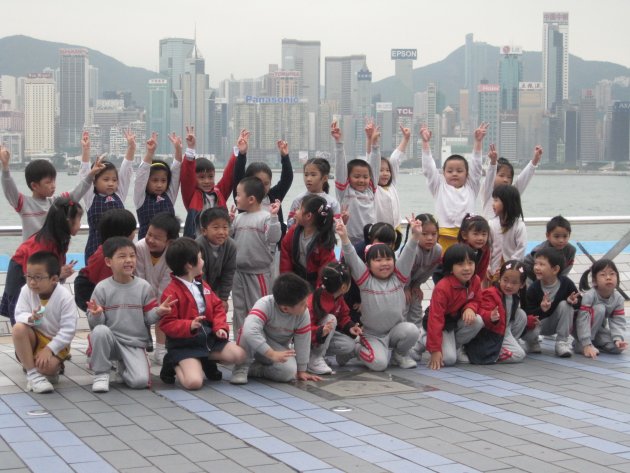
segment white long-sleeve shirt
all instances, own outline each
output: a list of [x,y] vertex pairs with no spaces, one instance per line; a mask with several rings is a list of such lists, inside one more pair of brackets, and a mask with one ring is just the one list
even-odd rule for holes
[[[142,161],[137,169],[135,177],[134,190],[134,204],[137,210],[143,205],[146,197],[146,188],[150,175],[151,165],[143,161]],[[174,205],[176,201],[180,186],[181,162],[174,160],[170,168],[171,174],[171,181],[166,194]]]
[[[392,154],[388,160],[390,165],[391,177],[391,181],[390,185],[386,187],[380,186],[375,195],[376,221],[381,222],[389,223],[395,228],[399,226],[401,221],[400,204],[400,200],[396,185],[400,166],[400,162],[405,160],[405,154],[397,149]],[[373,147],[372,153],[380,157],[380,147]],[[370,162],[375,161],[377,159],[370,157]],[[376,175],[374,179],[379,179]]]
[[[125,202],[130,185],[132,176],[133,174],[132,161],[124,159],[118,171],[118,188],[116,193],[120,198],[123,203]],[[83,196],[86,212],[91,207],[94,197],[94,188],[92,185]],[[82,162],[79,172],[79,177],[83,179],[89,174],[91,167],[90,163]]]
[[507,261],[511,259],[515,259],[521,261],[524,259],[527,242],[527,233],[525,223],[519,218],[511,228],[504,232],[501,226],[499,217],[496,216],[489,221],[492,243],[490,264],[489,268],[493,274],[500,268],[502,260]]
[[[482,215],[489,220],[494,217],[494,212],[492,208],[493,201],[492,196],[497,169],[497,164],[488,166],[481,192],[482,210]],[[512,184],[518,189],[520,194],[522,195],[532,178],[537,167],[530,161],[514,180]]]

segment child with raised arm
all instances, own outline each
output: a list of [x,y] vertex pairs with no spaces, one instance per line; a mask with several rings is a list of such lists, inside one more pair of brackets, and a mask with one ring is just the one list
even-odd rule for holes
[[560,275],[568,276],[573,266],[577,249],[569,242],[572,230],[570,222],[565,218],[559,215],[550,219],[546,226],[546,240],[538,245],[525,257],[524,262],[528,278],[535,280],[534,267],[534,261],[536,253],[543,248],[553,248],[561,252],[564,258],[564,264]]
[[319,377],[308,373],[307,369],[310,353],[311,324],[307,304],[310,288],[307,282],[295,274],[287,273],[278,276],[273,286],[272,295],[265,296],[258,300],[247,317],[237,343],[247,351],[249,360],[254,359],[253,363],[248,362],[235,366],[230,382],[234,384],[247,384],[249,376],[268,379],[278,382],[289,382],[295,379],[302,381],[320,381]]
[[[341,132],[335,121],[331,125],[331,135],[335,141],[335,182],[338,200],[342,209],[346,210],[349,216],[348,223],[348,233],[351,243],[357,244],[363,241],[363,230],[365,225],[376,223],[375,194],[377,190],[374,177],[376,170],[380,169],[380,155],[371,152],[369,162],[362,159],[353,159],[346,163],[346,159]],[[374,127],[373,123],[369,122],[366,127]]]
[[27,381],[27,390],[36,393],[52,392],[64,361],[69,358],[70,344],[75,334],[78,314],[70,292],[59,281],[61,268],[57,256],[49,252],[42,251],[33,254],[28,258],[26,274],[27,284],[21,289],[16,308],[16,323],[12,330],[12,336],[16,354],[26,373]]
[[438,173],[429,145],[432,135],[431,131],[425,126],[421,128],[420,133],[422,140],[422,161],[424,174],[427,179],[429,189],[435,200],[436,217],[440,224],[440,233],[439,242],[444,251],[456,242],[460,224],[465,215],[474,213],[476,198],[479,192],[482,172],[481,152],[484,138],[488,127],[487,123],[482,123],[474,134],[475,142],[471,164],[461,155],[451,155],[443,163],[443,174]]
[[[130,131],[124,131],[127,142],[127,151],[119,172],[113,163],[106,161],[96,161],[103,166],[94,175],[94,186],[88,190],[84,196],[85,207],[87,211],[89,230],[88,238],[85,249],[84,261],[88,262],[89,258],[103,241],[98,230],[101,216],[108,210],[114,208],[124,208],[124,202],[126,198],[133,172],[132,165],[136,148],[135,137]],[[90,173],[90,144],[88,132],[84,132],[82,139],[82,162],[79,174],[82,178]]]
[[[2,165],[2,177],[1,181],[4,194],[8,202],[20,216],[22,227],[22,240],[24,241],[41,229],[47,213],[55,199],[56,181],[56,169],[50,162],[44,159],[34,159],[26,167],[24,173],[27,185],[32,192],[30,196],[20,193],[9,170],[10,155],[9,150],[0,144],[0,161]],[[94,174],[101,169],[100,164],[92,169],[90,173],[83,178],[71,192],[64,192],[58,196],[69,197],[73,201],[78,202],[92,185]]]
[[174,205],[179,191],[182,154],[182,145],[181,138],[172,133],[169,138],[174,147],[174,159],[172,167],[162,160],[153,158],[157,147],[157,133],[153,132],[146,144],[146,153],[136,172],[134,191],[134,203],[138,217],[139,224],[138,239],[142,240],[145,236],[151,220],[156,215],[163,212],[167,212],[174,215]]

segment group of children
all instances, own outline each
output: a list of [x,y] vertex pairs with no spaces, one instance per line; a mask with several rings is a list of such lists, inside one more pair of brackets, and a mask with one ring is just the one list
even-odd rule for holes
[[[616,289],[620,277],[613,261],[602,260],[593,265],[591,289],[586,278],[581,282],[582,297],[568,275],[576,250],[569,242],[570,223],[558,215],[547,224],[547,240],[525,256],[526,234],[520,197],[541,158],[543,150],[537,146],[533,159],[515,180],[513,167],[490,146],[488,171],[483,187],[481,155],[487,124],[475,130],[472,161],[455,154],[446,159],[440,174],[430,153],[431,131],[421,127],[423,170],[435,202],[436,216],[426,213],[407,218],[407,237],[402,251],[400,199],[396,190],[397,174],[412,132],[401,126],[402,141],[390,158],[380,156],[380,129],[367,122],[368,159],[346,160],[341,131],[335,122],[330,126],[335,149],[336,197],[329,194],[329,162],[321,158],[307,159],[303,169],[306,190],[293,201],[285,225],[281,204],[294,178],[286,141],[277,141],[283,167],[279,182],[272,187],[272,171],[265,163],[247,163],[249,132],[243,130],[218,184],[212,161],[196,156],[194,128],[186,129],[186,151],[179,136],[168,136],[174,148],[173,164],[154,158],[158,138],[154,132],[147,142],[146,153],[135,174],[134,197],[137,218],[123,206],[132,179],[135,136],[127,131],[128,151],[119,169],[101,157],[90,166],[90,136],[84,132],[81,179],[74,191],[55,198],[55,167],[44,161],[32,161],[24,172],[32,197],[19,193],[9,172],[9,153],[1,148],[2,182],[7,200],[23,218],[23,242],[10,261],[0,313],[11,318],[16,355],[26,371],[29,390],[49,393],[63,368],[76,327],[76,306],[86,311],[91,330],[88,348],[95,392],[108,392],[111,377],[135,389],[151,386],[147,350],[153,349],[153,361],[162,365],[160,376],[165,383],[179,382],[185,389],[199,389],[205,379],[222,379],[216,363],[234,364],[230,383],[245,384],[249,377],[264,377],[275,381],[316,380],[333,371],[326,357],[335,356],[340,367],[354,358],[371,370],[382,371],[391,365],[413,369],[427,350],[432,370],[462,362],[480,363],[521,362],[527,352],[540,353],[539,335],[556,335],[556,355],[570,357],[573,349],[593,358],[601,351],[619,353],[626,348],[623,300]],[[74,298],[61,283],[74,273],[74,261],[65,262],[70,239],[79,231],[84,198],[90,231],[85,251],[85,266],[74,280]],[[182,238],[174,207],[180,185],[187,214]],[[424,311],[422,286],[431,276],[436,284],[430,301]],[[226,317],[230,294],[233,302],[232,341]],[[482,193],[483,216],[473,214],[478,193]],[[337,236],[342,243],[340,262],[335,255]],[[154,347],[150,325],[155,325],[156,342]],[[226,209],[230,193],[236,204]]]

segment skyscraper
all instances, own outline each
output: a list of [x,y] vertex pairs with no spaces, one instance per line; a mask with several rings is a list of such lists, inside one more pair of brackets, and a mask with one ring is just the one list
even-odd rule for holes
[[500,108],[501,112],[510,111],[516,111],[518,108],[518,102],[519,84],[522,80],[523,69],[521,60],[522,50],[521,46],[511,46],[507,45],[500,48],[500,53],[501,57],[499,61],[499,81],[501,97]]
[[396,89],[396,93],[394,105],[401,107],[410,107],[413,103],[413,96],[414,92],[413,85],[413,61],[417,59],[417,49],[391,49],[391,58],[395,63],[395,77],[398,82]]
[[25,142],[25,154],[53,153],[55,149],[55,123],[56,87],[52,74],[40,73],[28,75],[24,83],[24,104],[25,132],[24,136]]
[[65,150],[77,151],[80,147],[81,134],[88,114],[89,96],[89,73],[88,50],[81,48],[73,49],[60,49],[60,81],[58,85],[60,97],[60,147]]
[[488,148],[489,144],[493,143],[498,145],[499,150],[501,150],[501,143],[499,143],[499,108],[500,86],[496,84],[480,83],[477,88],[478,94],[478,111],[479,109],[478,122],[480,123],[484,122],[488,123],[487,135],[484,141],[484,153]]
[[545,109],[553,112],[563,101],[568,99],[569,69],[569,12],[543,12],[543,84],[545,91]]
[[[201,153],[208,153],[209,130],[207,125],[208,121],[210,96],[209,83],[209,77],[205,72],[205,62],[196,45],[185,62],[185,70],[180,79],[182,95],[181,109],[182,113],[182,121],[181,125],[182,129],[187,125],[195,127],[197,149]],[[177,126],[176,123],[171,126]]]
[[364,66],[366,62],[366,55],[351,55],[353,56],[335,57],[325,57],[325,100],[336,100],[339,104],[339,113],[343,115],[351,115],[355,111],[357,102],[358,90],[358,73]]
[[[181,90],[180,80],[181,76],[187,69],[187,60],[193,51],[195,44],[194,39],[178,38],[166,38],[159,41],[159,73],[169,81],[169,93],[174,90]],[[171,95],[169,107],[174,107],[174,99]]]
[[320,100],[320,55],[321,45],[320,41],[301,41],[293,39],[282,39],[282,62],[281,66],[283,70],[293,70],[300,71],[301,75],[301,84],[300,97],[308,99],[308,108],[310,113],[317,113]]
[[437,103],[438,99],[438,87],[436,83],[430,82],[427,88],[426,104],[427,112],[427,120],[426,122],[429,129],[433,134],[432,141],[432,155],[441,162],[441,144],[440,121],[440,116],[438,113]]
[[89,79],[89,106],[94,107],[97,101],[100,97],[99,74],[99,68],[90,65],[88,69]]
[[599,140],[597,136],[597,118],[596,99],[592,89],[582,90],[579,108],[579,158],[581,162],[595,161],[599,159]]
[[610,144],[607,149],[609,151],[607,159],[611,161],[616,161],[618,162],[630,160],[630,102],[626,101],[617,101],[613,103],[610,130]]
[[158,132],[158,154],[171,154],[171,145],[167,135],[170,133],[169,120],[169,93],[168,80],[164,78],[149,79],[147,86],[148,90],[147,123],[148,130]]

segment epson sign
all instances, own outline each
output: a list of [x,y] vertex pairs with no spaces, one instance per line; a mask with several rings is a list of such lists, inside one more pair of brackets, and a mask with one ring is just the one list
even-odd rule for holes
[[391,52],[391,59],[413,59],[413,60],[417,59],[417,49],[392,49]]

